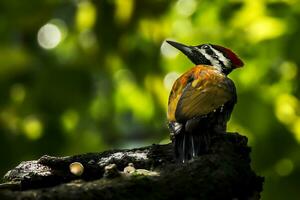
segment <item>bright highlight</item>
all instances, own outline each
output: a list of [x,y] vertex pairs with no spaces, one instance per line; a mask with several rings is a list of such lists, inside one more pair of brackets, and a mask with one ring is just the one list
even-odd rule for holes
[[47,25],[42,26],[38,32],[37,39],[40,46],[45,49],[52,49],[56,47],[61,41],[62,37],[62,34],[60,30],[56,25],[49,23],[45,24]]

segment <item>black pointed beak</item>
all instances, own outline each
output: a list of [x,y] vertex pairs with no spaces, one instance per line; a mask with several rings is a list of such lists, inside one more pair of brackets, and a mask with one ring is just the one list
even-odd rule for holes
[[192,57],[194,53],[193,54],[192,48],[183,44],[172,41],[166,40],[168,41],[165,41],[174,47],[179,50],[183,53],[190,58],[191,57]]

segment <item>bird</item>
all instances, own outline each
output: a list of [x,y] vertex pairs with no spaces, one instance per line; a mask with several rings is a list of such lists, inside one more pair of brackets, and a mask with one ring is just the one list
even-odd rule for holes
[[226,127],[234,107],[237,102],[236,88],[234,82],[226,76],[235,69],[244,66],[243,61],[230,49],[219,45],[211,44],[202,44],[195,46],[190,46],[173,41],[165,41],[174,47],[184,53],[195,66],[191,68],[180,76],[174,83],[169,95],[167,116],[168,120],[168,127],[170,131],[171,140],[174,146],[175,156],[178,161],[184,163],[197,157],[209,151],[212,136],[221,133],[226,133]]

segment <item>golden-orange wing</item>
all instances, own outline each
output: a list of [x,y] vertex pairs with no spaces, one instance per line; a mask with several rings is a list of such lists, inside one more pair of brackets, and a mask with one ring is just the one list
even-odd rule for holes
[[187,85],[192,77],[192,73],[193,69],[195,68],[192,68],[192,70],[190,70],[182,75],[174,82],[171,92],[169,96],[168,107],[168,111],[167,116],[169,121],[176,121],[175,117],[175,113],[177,106],[177,104],[181,96],[184,89]]
[[168,117],[170,121],[180,121],[193,118],[194,117],[205,115],[213,111],[223,105],[230,100],[235,97],[235,88],[234,84],[231,80],[221,73],[211,67],[203,65],[200,65],[193,68],[181,76],[175,83],[169,99],[169,104]]

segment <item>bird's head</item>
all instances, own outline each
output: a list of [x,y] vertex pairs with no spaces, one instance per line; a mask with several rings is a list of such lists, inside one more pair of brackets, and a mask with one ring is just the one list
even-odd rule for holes
[[171,45],[179,50],[185,54],[194,64],[198,65],[202,64],[206,65],[210,65],[216,68],[220,71],[225,74],[229,74],[231,71],[244,65],[242,60],[231,50],[227,48],[218,45],[208,44],[203,44],[196,46],[189,46],[172,41],[165,41],[167,42]]

